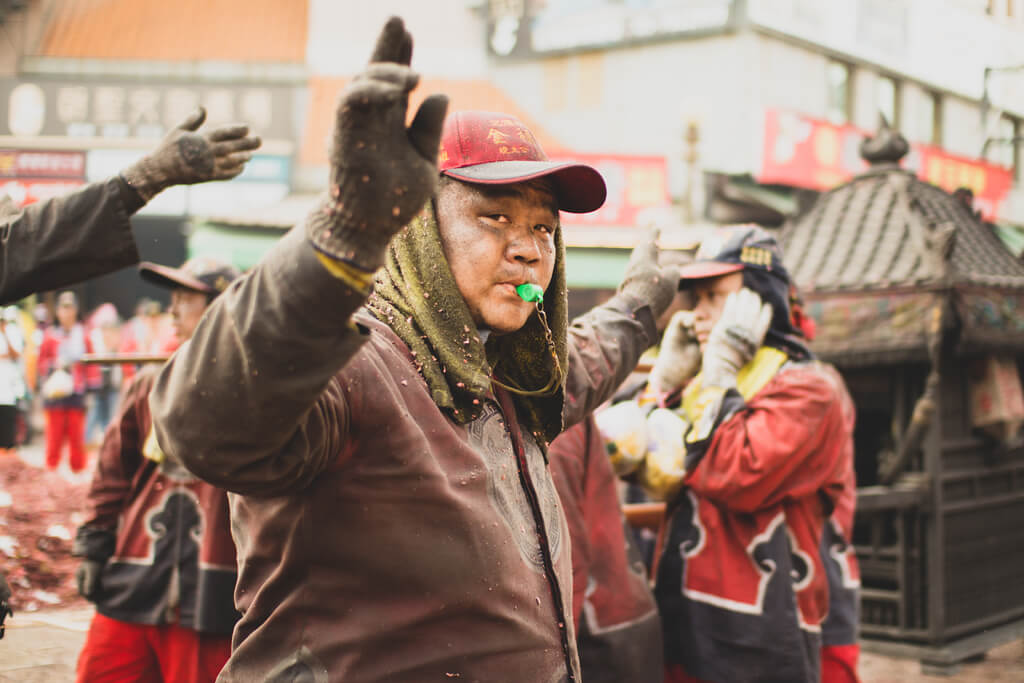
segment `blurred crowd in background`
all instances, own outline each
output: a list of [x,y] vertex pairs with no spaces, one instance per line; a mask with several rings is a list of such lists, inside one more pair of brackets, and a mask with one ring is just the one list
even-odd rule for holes
[[[53,310],[42,303],[23,307],[11,305],[3,308],[0,320],[0,456],[38,438],[48,438],[48,444],[58,436],[54,410],[80,414],[81,420],[73,420],[73,428],[63,427],[65,438],[61,445],[73,451],[72,471],[81,471],[85,466],[83,445],[87,448],[98,446],[116,407],[120,390],[136,371],[135,364],[83,364],[84,354],[106,354],[110,353],[168,355],[177,344],[169,315],[156,300],[145,298],[138,299],[132,318],[123,319],[109,301],[87,311],[80,311],[75,295],[68,291],[60,295]],[[49,453],[47,465],[53,470],[58,464]]]

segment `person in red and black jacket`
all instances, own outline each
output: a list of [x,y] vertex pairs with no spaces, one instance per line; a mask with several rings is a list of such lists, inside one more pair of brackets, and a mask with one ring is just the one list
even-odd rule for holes
[[[120,406],[105,435],[87,502],[87,518],[78,531],[72,553],[85,558],[77,574],[79,592],[97,606],[78,664],[78,681],[213,681],[230,654],[230,635],[239,615],[232,604],[237,567],[226,492],[194,477],[178,461],[163,454],[154,440],[148,399],[158,368],[151,365],[138,372],[125,390]],[[177,270],[145,262],[139,267],[145,280],[173,289],[170,309],[178,339],[189,339],[207,306],[239,274],[233,267],[211,259],[192,259]]]
[[[655,592],[664,628],[667,681],[672,683],[815,682],[822,679],[823,626],[832,614],[850,624],[849,603],[836,590],[830,576],[838,566],[833,560],[850,557],[848,538],[854,491],[853,454],[854,404],[837,371],[812,357],[790,306],[790,283],[776,239],[759,227],[741,226],[724,230],[703,242],[694,262],[681,268],[681,286],[693,290],[695,310],[677,313],[670,322],[641,405],[656,407],[640,419],[646,453],[637,477],[667,500],[667,511],[655,573]],[[856,653],[845,652],[848,669],[855,676]],[[845,527],[837,538],[836,523]]]

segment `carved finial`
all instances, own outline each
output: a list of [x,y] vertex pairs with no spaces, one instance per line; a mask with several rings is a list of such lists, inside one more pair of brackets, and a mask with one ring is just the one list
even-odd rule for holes
[[888,163],[896,164],[909,152],[909,146],[905,138],[896,130],[892,128],[884,115],[880,113],[878,130],[875,136],[866,138],[860,143],[860,152],[862,157],[872,165]]

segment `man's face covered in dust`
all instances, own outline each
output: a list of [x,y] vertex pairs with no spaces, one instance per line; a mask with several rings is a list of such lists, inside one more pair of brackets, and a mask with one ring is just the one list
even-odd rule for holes
[[557,204],[549,183],[542,180],[503,185],[478,185],[443,179],[437,197],[437,216],[443,249],[458,288],[477,326],[500,334],[514,332],[524,325],[534,310],[534,304],[523,301],[514,288],[523,283],[534,283],[546,290],[552,278],[556,256],[554,234],[559,225]]

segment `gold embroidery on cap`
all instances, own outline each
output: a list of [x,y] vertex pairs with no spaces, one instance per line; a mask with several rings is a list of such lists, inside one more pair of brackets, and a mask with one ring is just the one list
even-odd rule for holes
[[497,145],[506,144],[510,141],[510,137],[508,134],[491,127],[486,138]]
[[743,247],[741,251],[740,258],[742,262],[760,266],[769,267],[772,261],[771,254],[767,249],[756,247]]

